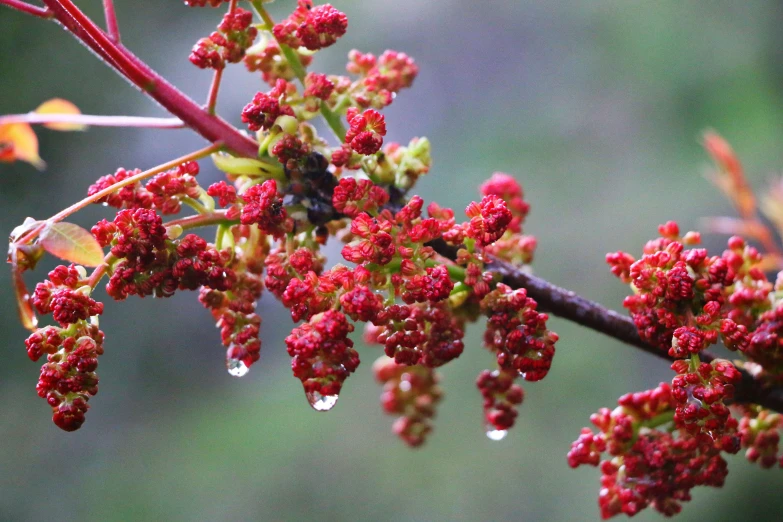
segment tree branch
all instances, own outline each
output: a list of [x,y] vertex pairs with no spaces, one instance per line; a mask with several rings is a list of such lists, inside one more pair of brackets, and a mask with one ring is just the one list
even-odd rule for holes
[[115,70],[156,101],[172,114],[178,117],[188,126],[212,143],[221,142],[229,149],[243,156],[256,157],[258,145],[255,141],[242,133],[220,117],[209,113],[145,64],[122,46],[115,43],[93,22],[69,0],[43,0],[54,15],[55,19],[94,52],[105,59]]
[[[43,0],[49,9],[34,9],[38,15],[52,16],[76,37],[125,77],[204,138],[214,143],[221,142],[240,156],[257,157],[258,144],[222,119],[209,113],[174,87],[124,47],[114,42],[69,0]],[[486,268],[500,275],[502,282],[514,288],[525,288],[529,296],[537,301],[543,310],[609,336],[654,355],[669,360],[667,354],[641,340],[631,319],[521,270],[506,262],[495,260]],[[754,379],[746,370],[741,370],[742,380],[736,389],[735,402],[756,404],[783,413],[783,388],[765,388],[761,381]],[[452,260],[456,258],[456,248],[439,239],[430,244],[439,254]],[[35,8],[17,0],[0,0],[0,4],[9,5],[21,10],[22,5]],[[708,362],[715,358],[712,354],[702,353],[701,359]]]

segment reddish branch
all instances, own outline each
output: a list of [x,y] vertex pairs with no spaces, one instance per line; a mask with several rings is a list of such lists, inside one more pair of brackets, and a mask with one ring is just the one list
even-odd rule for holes
[[[248,157],[257,156],[258,144],[225,121],[197,104],[155,72],[118,42],[118,34],[115,23],[110,36],[94,23],[69,0],[43,0],[48,9],[39,8],[16,0],[0,0],[0,5],[6,5],[39,17],[53,17],[77,38],[123,76],[203,137],[213,143],[221,142],[237,154]],[[668,355],[641,340],[631,319],[598,304],[529,274],[510,264],[497,260],[487,267],[501,276],[502,281],[512,287],[527,289],[528,295],[537,301],[542,308],[555,315],[602,333],[654,355],[667,359]],[[766,387],[742,369],[742,381],[736,391],[736,402],[753,403],[783,413],[783,389]],[[440,240],[432,244],[436,251],[445,257],[452,259],[456,258],[456,250]],[[707,353],[701,355],[702,360],[711,361],[715,356]]]

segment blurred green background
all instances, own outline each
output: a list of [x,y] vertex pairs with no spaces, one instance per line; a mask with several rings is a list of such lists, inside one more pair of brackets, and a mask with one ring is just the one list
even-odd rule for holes
[[[526,385],[527,397],[514,431],[500,443],[484,437],[475,375],[493,361],[480,344],[481,326],[469,329],[466,354],[443,370],[444,399],[431,440],[421,450],[409,450],[390,433],[391,419],[381,413],[370,367],[379,350],[362,347],[363,365],[347,383],[337,407],[326,415],[312,411],[291,372],[283,341],[292,324],[283,309],[266,296],[259,305],[264,319],[262,360],[241,380],[226,375],[217,329],[191,293],[164,300],[108,302],[101,324],[107,333],[106,352],[100,362],[101,387],[82,430],[69,435],[51,424],[49,407],[34,393],[39,367],[25,357],[23,328],[17,323],[7,269],[0,272],[2,363],[0,367],[0,521],[252,520],[269,521],[593,520],[597,518],[598,470],[569,470],[564,455],[591,413],[626,392],[649,388],[671,377],[665,364],[602,336],[554,318],[551,325],[561,336],[553,369],[545,381]],[[538,235],[537,274],[618,310],[627,288],[610,276],[602,258],[610,250],[638,252],[660,223],[675,218],[685,230],[698,227],[700,216],[732,213],[730,207],[700,175],[707,162],[698,138],[707,126],[721,131],[741,155],[753,184],[760,189],[783,165],[783,8],[779,1],[642,2],[608,1],[332,0],[350,19],[349,34],[315,62],[315,70],[340,73],[350,48],[379,53],[388,47],[410,53],[422,68],[413,90],[403,92],[386,112],[391,141],[426,134],[433,144],[434,169],[418,188],[423,198],[461,209],[475,196],[478,184],[495,170],[511,172],[520,180],[533,207],[525,231]],[[25,112],[50,97],[65,97],[92,114],[165,115],[157,107],[116,76],[59,27],[0,7],[0,114]],[[0,165],[1,230],[5,235],[28,215],[43,219],[82,196],[91,182],[121,166],[148,168],[203,145],[191,131],[92,130],[85,133],[39,132],[46,172],[22,164]],[[194,98],[203,100],[211,77],[186,61],[190,47],[217,24],[218,10],[185,8],[180,1],[116,1],[124,43]],[[730,474],[723,490],[697,489],[679,520],[781,520],[783,471],[762,471],[737,456],[730,459]],[[263,84],[236,66],[227,75],[218,110],[237,125],[241,108]],[[98,206],[79,213],[73,220],[87,227],[109,213]],[[294,0],[278,0],[270,9],[278,19],[292,10]],[[100,21],[100,1],[76,2]],[[219,176],[207,162],[200,177],[207,184]],[[43,263],[29,283],[43,278],[52,264]],[[708,247],[721,249],[726,238],[707,237]],[[660,518],[646,510],[637,520]]]

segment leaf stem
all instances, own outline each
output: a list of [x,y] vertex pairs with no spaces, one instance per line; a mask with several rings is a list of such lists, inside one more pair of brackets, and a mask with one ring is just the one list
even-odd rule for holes
[[32,229],[13,243],[19,245],[27,244],[35,239],[45,227],[51,224],[62,220],[74,213],[124,187],[132,184],[178,166],[189,161],[194,161],[200,159],[209,155],[221,148],[221,144],[217,143],[168,162],[120,181],[92,195],[87,197],[59,212],[43,222],[39,226]]

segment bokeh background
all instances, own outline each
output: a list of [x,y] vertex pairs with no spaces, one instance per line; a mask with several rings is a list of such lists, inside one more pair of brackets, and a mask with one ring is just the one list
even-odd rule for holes
[[[336,408],[327,414],[312,412],[291,372],[283,340],[292,323],[277,303],[265,297],[259,306],[264,319],[262,361],[242,380],[227,376],[215,326],[191,293],[164,300],[108,302],[101,324],[107,332],[106,351],[100,362],[101,387],[82,430],[68,435],[50,422],[50,409],[33,391],[40,367],[25,357],[23,328],[17,323],[7,269],[0,272],[0,397],[0,521],[252,520],[267,521],[597,520],[598,470],[567,468],[565,454],[590,414],[626,392],[650,388],[671,375],[665,364],[612,340],[554,318],[551,325],[562,336],[552,372],[543,382],[526,385],[527,397],[515,429],[500,443],[484,437],[475,375],[493,361],[480,344],[480,325],[468,330],[466,354],[442,370],[446,397],[439,411],[435,431],[425,448],[410,451],[390,433],[391,419],[381,413],[370,367],[379,350],[362,347],[363,364],[347,384]],[[537,274],[618,310],[627,289],[606,270],[604,253],[621,249],[636,253],[662,222],[675,218],[685,230],[698,227],[700,216],[732,214],[729,204],[700,176],[707,162],[698,141],[708,126],[724,134],[740,153],[754,186],[761,188],[783,167],[783,10],[779,1],[643,2],[608,1],[332,0],[350,19],[349,34],[314,63],[317,70],[339,72],[351,47],[378,54],[388,47],[410,53],[422,68],[413,90],[403,92],[386,112],[391,141],[426,135],[433,143],[434,169],[418,188],[422,196],[459,209],[475,197],[478,184],[496,169],[515,174],[533,207],[525,231],[538,235]],[[0,232],[7,234],[28,215],[43,219],[82,196],[93,180],[122,166],[148,168],[203,145],[191,131],[91,130],[85,133],[39,132],[46,172],[21,164],[0,166]],[[50,97],[65,97],[92,114],[164,115],[162,111],[110,71],[59,27],[0,7],[0,114],[25,112]],[[204,98],[211,76],[186,61],[191,45],[216,25],[219,11],[185,8],[180,1],[116,1],[124,43],[197,100]],[[696,489],[680,520],[781,520],[783,472],[758,470],[739,456],[730,459],[730,475],[723,490]],[[241,108],[263,84],[237,66],[228,72],[218,110],[237,125]],[[107,213],[98,207],[85,210],[72,220],[88,227]],[[294,0],[278,0],[270,9],[278,19],[291,10]],[[100,1],[77,2],[100,21]],[[201,181],[218,180],[218,173],[205,161]],[[710,236],[707,245],[720,250],[725,238]],[[43,277],[52,264],[43,263],[29,283]],[[636,519],[659,519],[649,510]]]

